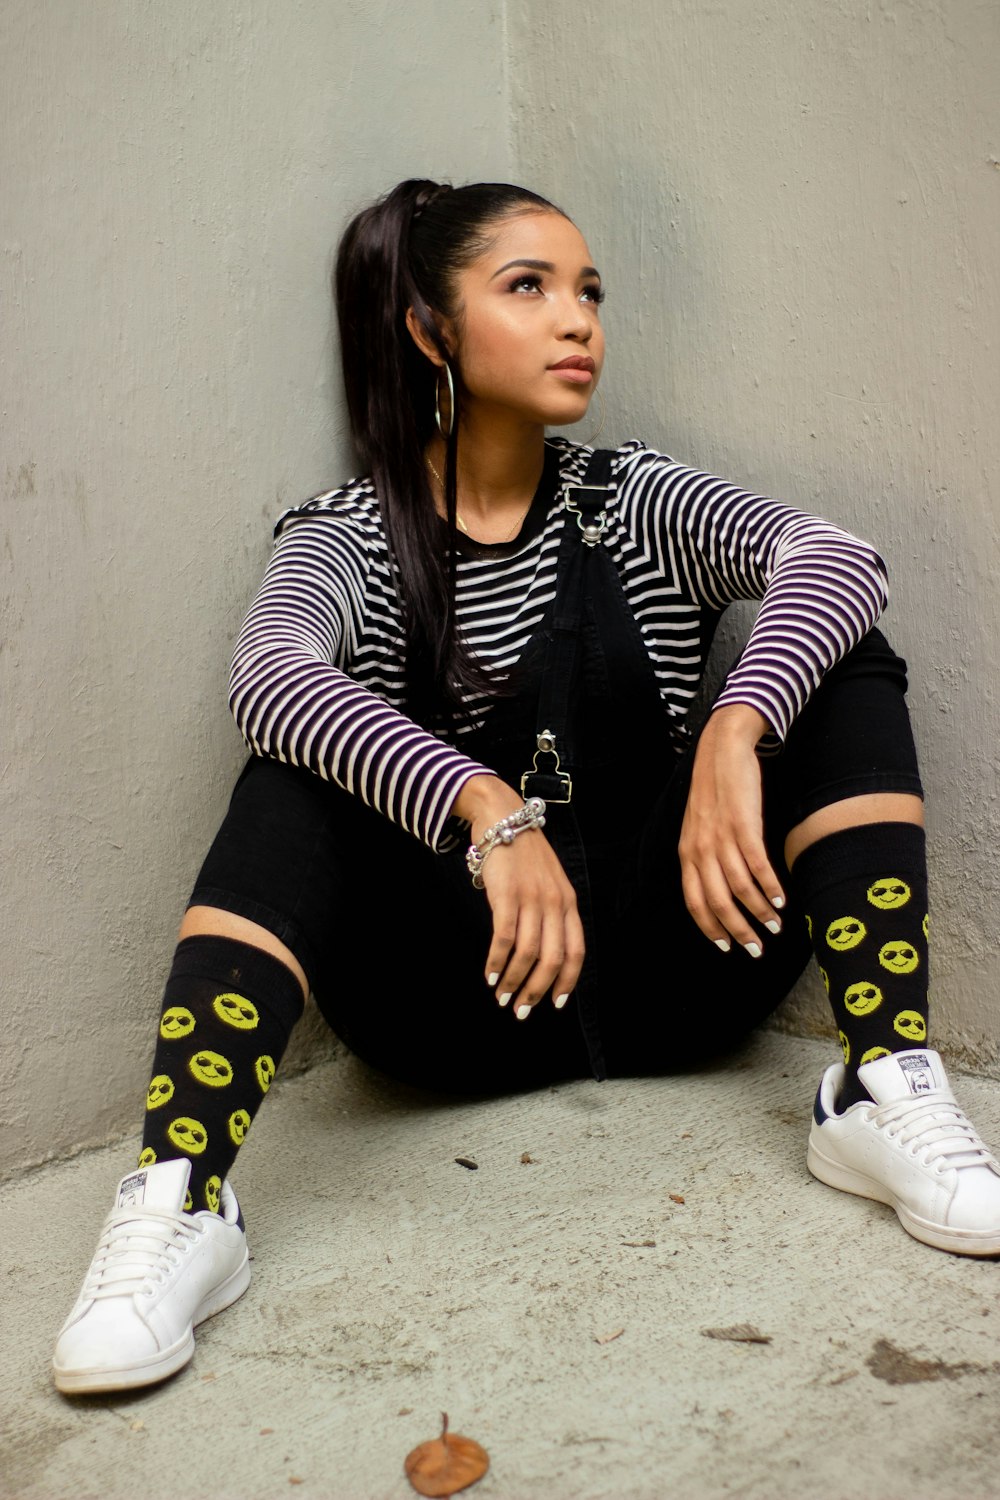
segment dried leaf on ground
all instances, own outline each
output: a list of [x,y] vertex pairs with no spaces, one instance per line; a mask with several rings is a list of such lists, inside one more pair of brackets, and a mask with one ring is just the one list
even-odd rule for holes
[[130,1430],[134,1432],[142,1430],[145,1428],[145,1422],[141,1419],[135,1419],[130,1424]]
[[770,1344],[772,1340],[771,1336],[763,1334],[753,1326],[748,1324],[740,1324],[722,1328],[705,1328],[701,1330],[703,1335],[710,1338],[735,1342],[762,1344]]
[[685,1204],[685,1199],[683,1195],[672,1193],[668,1195],[670,1200],[675,1203],[681,1205]]
[[648,1239],[640,1241],[622,1241],[622,1246],[633,1248],[655,1248],[656,1244],[655,1240]]
[[624,1333],[624,1326],[613,1331],[603,1335],[595,1336],[595,1340],[598,1344],[605,1345],[615,1340]]
[[266,1427],[259,1430],[259,1435],[263,1436],[266,1435],[272,1435],[275,1429],[268,1427]]
[[523,1152],[520,1158],[520,1164],[533,1164],[534,1158],[527,1152]]
[[454,1162],[470,1170],[478,1170],[478,1163],[472,1159],[467,1157],[456,1157]]
[[478,1443],[461,1435],[449,1433],[447,1413],[442,1413],[442,1431],[440,1437],[420,1444],[407,1455],[404,1466],[407,1477],[414,1490],[427,1497],[445,1497],[453,1495],[477,1482],[489,1469],[489,1456]]

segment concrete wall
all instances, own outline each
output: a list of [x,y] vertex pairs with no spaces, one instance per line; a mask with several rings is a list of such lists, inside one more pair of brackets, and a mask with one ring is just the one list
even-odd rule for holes
[[229,646],[269,551],[270,525],[280,508],[352,472],[337,395],[328,282],[331,249],[348,214],[405,175],[509,176],[501,9],[492,3],[443,8],[436,0],[227,0],[159,6],[128,0],[8,0],[0,13],[3,349],[0,370],[4,430],[0,655],[4,1031],[0,1051],[0,1164],[6,1171],[135,1125],[176,922],[243,753],[224,701]]
[[[874,538],[888,554],[896,588],[888,626],[914,667],[913,703],[930,793],[938,1037],[953,1054],[995,1069],[1000,1058],[992,1013],[997,919],[997,542],[987,488],[996,471],[998,140],[991,133],[999,30],[994,4],[807,0],[775,9],[737,0],[623,0],[615,8],[520,0],[443,8],[433,0],[264,0],[156,7],[119,0],[9,0],[0,16],[4,338],[0,380],[5,439],[0,654],[5,1026],[0,1062],[0,1167],[10,1170],[132,1127],[177,918],[242,754],[223,701],[231,638],[267,555],[270,522],[281,506],[343,476],[350,466],[338,400],[326,281],[331,245],[349,212],[403,175],[516,176],[550,193],[578,217],[609,280],[608,438],[637,433],[686,459],[819,510]],[[786,1016],[799,1029],[828,1025],[822,998],[807,984]]]
[[[1000,1059],[996,972],[1000,885],[997,761],[1000,739],[996,491],[998,470],[1000,147],[996,118],[1000,9],[977,0],[809,0],[769,7],[739,0],[623,0],[615,7],[511,0],[508,31],[531,42],[513,55],[514,154],[523,177],[577,216],[608,283],[607,439],[637,435],[692,463],[825,514],[879,543],[889,562],[894,591],[886,627],[911,664],[911,701],[929,796],[935,1035],[950,1056],[996,1072]],[[808,980],[782,1015],[792,1029],[831,1029],[819,982]]]

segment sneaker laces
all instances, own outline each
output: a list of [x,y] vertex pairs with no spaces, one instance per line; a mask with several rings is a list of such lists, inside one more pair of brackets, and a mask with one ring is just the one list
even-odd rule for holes
[[107,1220],[83,1288],[83,1297],[97,1299],[140,1293],[151,1294],[155,1286],[164,1284],[174,1272],[189,1245],[201,1236],[202,1229],[188,1218],[168,1211],[146,1210],[138,1217],[134,1208],[111,1213]]
[[933,1095],[918,1099],[903,1099],[869,1110],[869,1117],[890,1139],[897,1140],[914,1158],[922,1157],[924,1164],[942,1172],[949,1167],[989,1166],[1000,1174],[1000,1166],[956,1101],[949,1094],[938,1091]]

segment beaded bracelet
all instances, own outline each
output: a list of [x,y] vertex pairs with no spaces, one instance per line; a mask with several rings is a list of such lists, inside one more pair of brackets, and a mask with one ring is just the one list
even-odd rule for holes
[[520,809],[500,820],[485,831],[480,843],[471,845],[466,856],[466,862],[472,877],[473,886],[477,889],[483,889],[482,871],[488,857],[498,845],[511,843],[517,835],[533,828],[542,828],[545,824],[545,803],[541,798],[531,797]]

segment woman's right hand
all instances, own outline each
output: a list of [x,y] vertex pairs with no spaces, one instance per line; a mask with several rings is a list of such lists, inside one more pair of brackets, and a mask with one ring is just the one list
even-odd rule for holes
[[[484,974],[502,1006],[512,1001],[518,1019],[526,1019],[534,1006],[551,990],[554,1004],[561,1009],[578,981],[584,957],[584,936],[574,890],[558,858],[540,829],[531,829],[518,834],[510,844],[498,844],[483,865],[482,882],[493,916],[493,934]],[[523,800],[513,789],[495,777],[476,776],[464,785],[452,811],[469,822],[472,842],[479,843],[488,827],[523,806]]]

